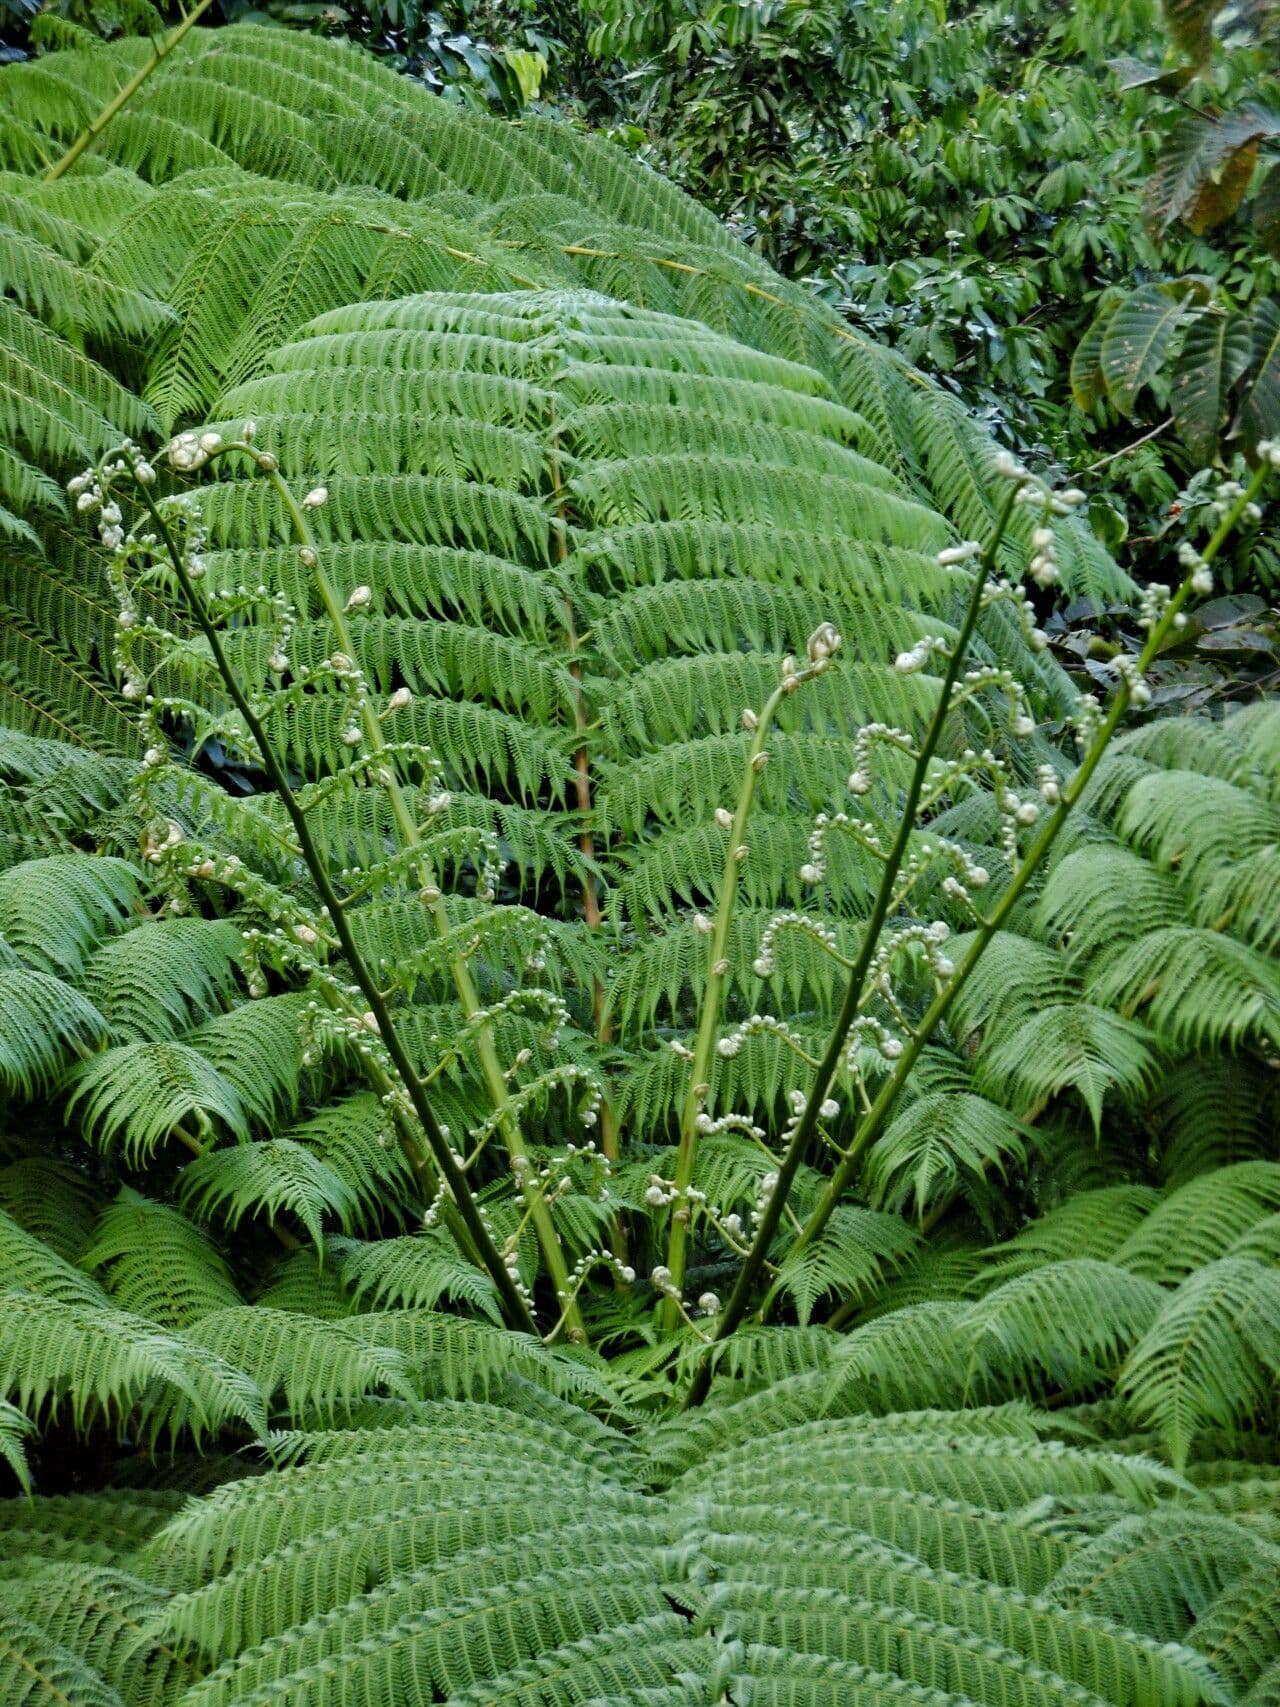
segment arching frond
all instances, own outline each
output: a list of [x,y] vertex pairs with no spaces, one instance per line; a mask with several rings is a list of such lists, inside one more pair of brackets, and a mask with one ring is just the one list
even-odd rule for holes
[[241,1302],[225,1260],[205,1236],[175,1210],[124,1187],[118,1200],[103,1212],[90,1243],[80,1259],[84,1269],[101,1274],[106,1290],[119,1307],[172,1329],[182,1329],[206,1313]]
[[492,1282],[477,1268],[460,1257],[452,1241],[430,1232],[368,1242],[338,1240],[334,1244],[335,1256],[340,1263],[343,1282],[355,1298],[379,1310],[396,1307],[409,1309],[434,1310],[442,1298],[454,1302],[467,1302],[497,1323],[502,1317]]
[[0,1085],[27,1101],[52,1090],[78,1058],[102,1046],[111,1036],[110,1026],[92,1002],[60,979],[46,973],[17,969],[0,971]]
[[247,1215],[258,1214],[270,1220],[283,1212],[296,1216],[319,1247],[323,1243],[325,1216],[331,1216],[348,1231],[359,1218],[359,1200],[341,1173],[308,1148],[287,1136],[208,1150],[184,1169],[180,1185],[181,1200],[203,1216],[215,1214],[232,1229]]
[[1226,1254],[1249,1229],[1280,1208],[1280,1164],[1259,1161],[1242,1163],[1198,1176],[1171,1192],[1113,1252],[1115,1262],[1166,1284],[1175,1284]]
[[33,968],[78,979],[91,948],[118,932],[142,897],[136,872],[123,860],[70,853],[14,864],[0,874],[0,933],[13,951]]
[[1210,1044],[1219,1046],[1280,1038],[1280,985],[1271,962],[1247,946],[1217,932],[1186,926],[1170,926],[1152,933],[1106,957],[1090,981],[1090,991],[1096,998],[1128,1015],[1140,1012],[1157,1031],[1188,1051]]
[[166,1429],[172,1436],[185,1426],[199,1435],[242,1420],[256,1433],[266,1432],[260,1394],[230,1363],[209,1355],[142,1318],[89,1302],[64,1301],[27,1291],[6,1292],[0,1334],[9,1387],[20,1409],[36,1420],[64,1399],[77,1426],[91,1414],[124,1415],[137,1405],[142,1430],[153,1439]]
[[1136,1413],[1158,1426],[1176,1466],[1184,1464],[1196,1433],[1209,1425],[1229,1426],[1249,1416],[1264,1398],[1280,1365],[1280,1273],[1242,1257],[1223,1257],[1190,1275],[1164,1305],[1148,1332],[1134,1345],[1121,1376],[1122,1387]]
[[1111,1263],[1078,1256],[1044,1265],[1002,1283],[966,1311],[957,1325],[959,1339],[967,1345],[970,1361],[982,1370],[999,1370],[1000,1381],[1019,1385],[1027,1378],[1037,1388],[1072,1391],[1091,1387],[1107,1375],[1153,1324],[1167,1297],[1158,1285]]
[[120,1045],[92,1058],[73,1075],[67,1108],[80,1122],[87,1137],[104,1148],[118,1146],[133,1165],[144,1160],[178,1130],[186,1132],[192,1144],[201,1145],[220,1130],[247,1138],[247,1122],[244,1108],[233,1087],[204,1056],[185,1043],[136,1043]]
[[934,1202],[964,1188],[980,1186],[989,1171],[1001,1174],[1025,1159],[1025,1140],[1017,1124],[1005,1110],[977,1095],[940,1093],[919,1096],[907,1104],[872,1151],[868,1165],[868,1176],[876,1202],[896,1210],[909,1204],[917,1218]]
[[1049,1099],[1069,1089],[1077,1093],[1089,1111],[1096,1129],[1100,1126],[1104,1101],[1109,1092],[1127,1101],[1135,1100],[1153,1083],[1157,1061],[1150,1032],[1135,1020],[1088,1001],[1047,1005],[990,1044],[980,1057],[976,1077],[981,1088],[1028,1113],[1039,1110]]

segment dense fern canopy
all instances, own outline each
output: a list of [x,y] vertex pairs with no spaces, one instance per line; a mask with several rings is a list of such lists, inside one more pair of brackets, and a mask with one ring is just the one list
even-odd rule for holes
[[[136,1707],[449,1702],[1084,1704],[1268,1703],[1280,1688],[1280,1525],[1274,1445],[1280,1353],[1279,940],[1280,710],[1141,723],[1114,742],[1044,871],[997,933],[819,1238],[790,1244],[833,1172],[822,1147],[803,1157],[757,1319],[709,1351],[701,1334],[778,1168],[778,1143],[866,932],[881,833],[893,825],[940,678],[891,661],[961,623],[970,574],[946,547],[990,532],[1000,495],[993,447],[952,401],[743,251],[707,214],[602,141],[541,119],[505,126],[437,100],[354,51],[248,25],[189,35],[65,175],[43,176],[151,50],[129,39],[3,70],[0,270],[0,1459],[24,1490],[0,1516],[0,1692],[5,1700]],[[1069,684],[1007,602],[982,611],[970,659],[1027,710],[1015,742],[1000,694],[945,702],[937,782],[906,857],[958,960],[975,919],[945,879],[957,870],[1002,891],[1013,857],[998,801],[969,762],[987,751],[1048,802],[1064,773]],[[199,535],[204,581],[231,616],[215,632],[288,777],[279,789],[171,579],[124,589],[63,483],[114,444],[192,428],[236,439],[245,423],[288,491],[309,492],[306,547],[260,462],[220,460],[182,497],[164,469],[158,511]],[[692,1188],[703,1204],[678,1328],[663,1321],[659,1263],[726,831],[757,708],[825,623],[845,636],[840,664],[782,702],[754,799]],[[348,1025],[353,961],[367,964],[539,1332],[512,1330],[501,1287],[450,1221],[359,1015]],[[1003,550],[1012,566],[1046,518],[1069,590],[1116,592],[1124,576],[1074,518],[1015,512]],[[930,1006],[938,959],[913,951],[873,1014],[908,1028]],[[581,1341],[559,1332],[551,1254],[614,1280],[583,1292]],[[833,1149],[889,1070],[869,1049],[828,1117]],[[384,788],[344,694],[363,681],[387,728]],[[715,1367],[707,1405],[671,1414],[696,1357]],[[867,725],[889,727],[870,782],[848,782]],[[812,836],[853,790],[866,816],[852,835]],[[322,881],[338,892],[349,944],[330,939]],[[316,859],[309,861],[285,806],[304,802]],[[511,1182],[549,1182],[541,1220]],[[67,1442],[98,1456],[69,1477]]]

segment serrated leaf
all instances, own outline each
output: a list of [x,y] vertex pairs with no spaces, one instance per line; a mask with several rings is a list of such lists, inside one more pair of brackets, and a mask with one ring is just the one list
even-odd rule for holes
[[1079,408],[1089,410],[1108,393],[1101,365],[1102,342],[1111,318],[1122,299],[1118,296],[1107,295],[1099,305],[1094,319],[1073,352],[1070,367],[1070,381],[1073,398]]
[[1243,402],[1233,430],[1242,436],[1247,447],[1251,449],[1261,440],[1280,430],[1280,303],[1272,297],[1257,303],[1251,320],[1253,377]]
[[1179,219],[1199,236],[1223,222],[1236,211],[1254,172],[1259,140],[1280,134],[1280,115],[1252,104],[1217,119],[1194,113],[1184,114],[1175,126],[1145,189],[1146,222],[1158,235]]
[[1198,461],[1209,462],[1213,457],[1222,428],[1228,417],[1230,392],[1249,366],[1253,343],[1248,320],[1236,312],[1198,316],[1189,326],[1173,372],[1172,409],[1180,437]]
[[1186,305],[1161,285],[1144,285],[1122,302],[1108,321],[1101,340],[1100,367],[1109,396],[1122,413],[1131,414],[1138,393],[1154,378],[1163,364],[1175,332],[1186,311]]

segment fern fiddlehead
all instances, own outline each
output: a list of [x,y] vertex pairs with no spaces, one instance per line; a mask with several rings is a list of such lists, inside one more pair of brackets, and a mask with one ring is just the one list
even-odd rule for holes
[[[368,1004],[374,1030],[382,1041],[451,1199],[469,1245],[489,1273],[514,1323],[534,1329],[530,1305],[504,1262],[399,1033],[382,989],[359,949],[344,903],[334,888],[306,815],[263,723],[252,706],[224,649],[222,635],[191,572],[191,563],[151,490],[155,472],[130,447],[105,459],[101,469],[128,473],[166,554],[181,592],[203,637],[224,686],[241,719],[287,815],[306,865],[353,975]],[[244,443],[231,447],[252,456],[263,472],[274,472],[274,459]],[[103,542],[115,550],[125,543],[118,521],[107,521]],[[200,455],[175,461],[178,468],[208,459],[204,449]],[[104,478],[98,501],[110,485]]]
[[824,674],[841,645],[841,637],[831,623],[824,623],[809,637],[806,664],[798,669],[794,658],[785,659],[780,680],[758,714],[750,709],[744,712],[743,724],[752,734],[733,812],[721,807],[716,815],[718,824],[728,837],[714,920],[698,915],[696,925],[708,938],[708,954],[694,1047],[689,1056],[689,1081],[682,1112],[671,1197],[673,1204],[665,1270],[662,1279],[664,1325],[670,1330],[677,1326],[687,1258],[691,1217],[689,1194],[693,1179],[698,1134],[704,1121],[726,981],[730,970],[729,937],[742,867],[749,855],[748,828],[758,778],[768,761],[767,738],[780,705],[806,682]]
[[[1176,591],[1149,589],[1143,608],[1149,636],[1139,656],[1120,671],[1118,687],[1104,716],[1087,696],[1076,720],[1084,750],[1074,775],[1064,786],[1048,780],[1041,791],[1053,810],[1012,872],[1009,884],[988,916],[969,903],[978,927],[958,968],[947,962],[937,991],[918,1024],[905,1026],[906,1042],[891,1038],[893,1069],[869,1106],[786,1256],[793,1264],[819,1239],[870,1148],[881,1135],[914,1065],[1044,860],[1106,752],[1129,705],[1150,697],[1143,676],[1172,632],[1185,621],[1184,607],[1195,594],[1212,590],[1211,564],[1271,472],[1270,445],[1262,446],[1262,459],[1248,486],[1234,495],[1201,554],[1188,547],[1183,559],[1185,573]],[[858,1020],[869,972],[874,968],[892,903],[906,897],[898,885],[929,768],[989,586],[1005,530],[1022,493],[1029,490],[1030,478],[1011,458],[1004,468],[1012,485],[990,539],[979,555],[967,613],[949,656],[933,720],[918,750],[898,829],[839,1014],[775,1180],[760,1206],[755,1234],[724,1309],[716,1315],[712,1345],[730,1338],[748,1313],[799,1165],[818,1127],[822,1110]],[[684,1402],[687,1408],[701,1403],[709,1388],[714,1364],[705,1356],[696,1368]],[[1051,546],[1046,538],[1035,562],[1052,574]],[[1016,805],[1006,834],[1016,852]]]
[[[563,1248],[531,1166],[529,1153],[494,1044],[491,1027],[481,1014],[481,1005],[463,954],[451,950],[448,955],[449,970],[468,1024],[474,1027],[475,1045],[487,1087],[498,1116],[500,1130],[561,1307],[561,1318],[572,1340],[583,1341],[587,1334],[570,1280]],[[365,741],[378,766],[403,846],[419,856],[418,893],[425,900],[438,938],[448,946],[452,932],[447,903],[428,860],[417,821],[408,806],[393,767],[386,763],[387,744],[379,716],[367,696],[361,698],[358,714]],[[302,562],[310,570],[342,655],[356,656],[347,613],[362,606],[364,589],[356,589],[344,605],[325,572],[304,512],[272,459],[263,469],[290,518]],[[226,446],[253,455],[250,444]]]

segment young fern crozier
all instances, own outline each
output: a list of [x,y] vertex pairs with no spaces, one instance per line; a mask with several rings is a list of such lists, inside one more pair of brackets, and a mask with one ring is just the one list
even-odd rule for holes
[[[1178,556],[1185,575],[1176,590],[1153,584],[1145,590],[1141,615],[1148,639],[1138,657],[1117,660],[1118,687],[1105,713],[1092,694],[1081,695],[1073,720],[1080,756],[1076,771],[1064,781],[1051,765],[1037,771],[1039,799],[1022,797],[1012,785],[1010,764],[989,749],[939,761],[936,755],[948,717],[962,701],[995,690],[1008,696],[1010,737],[1020,740],[1034,732],[1015,677],[995,667],[964,668],[979,615],[990,602],[1010,601],[1032,643],[1042,645],[1023,588],[995,572],[1014,506],[1035,505],[1044,513],[1032,536],[1031,578],[1044,587],[1057,579],[1050,517],[1076,507],[1085,496],[1074,488],[1057,495],[1003,452],[998,471],[1011,485],[986,547],[970,542],[940,552],[942,565],[977,560],[966,613],[954,642],[928,636],[895,660],[898,671],[910,675],[935,654],[947,659],[935,712],[918,744],[906,731],[867,725],[859,737],[849,791],[859,797],[873,787],[871,759],[875,744],[886,743],[911,756],[913,766],[894,839],[886,849],[870,824],[842,814],[818,820],[805,877],[821,882],[825,841],[835,828],[855,836],[883,865],[858,953],[850,963],[827,941],[823,945],[850,970],[842,1005],[806,1094],[798,1092],[776,1173],[764,1180],[751,1241],[723,1310],[715,1300],[712,1346],[728,1341],[751,1312],[763,1320],[780,1286],[777,1279],[759,1303],[760,1276],[794,1270],[816,1244],[887,1126],[919,1058],[1042,864],[1102,759],[1126,711],[1151,700],[1145,674],[1171,634],[1185,625],[1188,600],[1213,592],[1212,563],[1280,460],[1280,445],[1262,444],[1260,462],[1247,488],[1229,482],[1219,495],[1217,526],[1202,552],[1185,543]],[[985,779],[1001,818],[1001,840],[1010,876],[993,906],[985,912],[973,898],[990,880],[961,846],[928,832],[934,802],[976,774]],[[835,1165],[817,1201],[782,1254],[775,1251],[775,1237],[799,1169],[820,1134],[835,1153]],[[922,919],[915,892],[942,864],[954,867],[940,887],[968,913],[974,927],[958,965],[944,951],[951,930],[945,921]],[[893,965],[901,956],[924,957],[936,990],[920,1018],[911,1018],[894,994]],[[822,1131],[842,1110],[835,1091],[842,1076],[862,1106],[851,1137],[842,1147]],[[825,941],[802,916],[788,915],[771,924],[756,970],[772,973],[771,944],[779,928],[805,929],[815,941]],[[684,1403],[698,1405],[708,1392],[715,1362],[708,1354],[697,1366]],[[862,1058],[867,1040],[890,1070],[873,1094]],[[766,1020],[755,1015],[720,1045],[729,1053]],[[664,1269],[653,1278],[664,1291],[675,1286],[674,1276]],[[1028,846],[1020,847],[1019,832],[1039,824]]]
[[[96,513],[102,543],[111,551],[124,696],[138,704],[148,744],[138,794],[149,819],[143,854],[175,885],[170,910],[185,911],[191,881],[223,885],[261,922],[242,930],[252,997],[268,993],[267,972],[304,979],[312,997],[306,1017],[312,1035],[304,1060],[316,1063],[327,1048],[353,1052],[381,1101],[415,1174],[438,1185],[425,1222],[445,1221],[463,1249],[489,1272],[513,1325],[534,1329],[534,1294],[522,1275],[518,1246],[531,1224],[558,1304],[552,1332],[585,1337],[576,1297],[592,1265],[613,1260],[597,1250],[571,1274],[548,1206],[576,1186],[569,1165],[534,1165],[520,1129],[519,1108],[557,1088],[577,1095],[583,1122],[593,1124],[601,1093],[588,1071],[569,1060],[514,1088],[529,1051],[504,1070],[494,1045],[494,1023],[511,1014],[535,1020],[552,1048],[567,1014],[556,992],[535,986],[513,989],[485,1008],[478,998],[440,886],[441,867],[474,865],[478,902],[493,901],[500,860],[492,834],[433,826],[450,799],[436,784],[439,767],[421,743],[387,741],[382,725],[412,700],[403,686],[377,705],[356,659],[351,623],[369,603],[369,589],[357,586],[342,602],[326,578],[306,517],[328,501],[322,486],[296,501],[279,474],[275,455],[254,445],[251,422],[240,440],[184,432],[167,446],[167,462],[176,473],[193,474],[221,455],[243,455],[273,484],[291,524],[300,563],[314,575],[337,645],[329,657],[310,669],[296,666],[287,651],[297,617],[285,598],[263,586],[206,592],[200,511],[190,496],[156,497],[157,471],[129,441],[71,485],[79,510]],[[293,833],[273,832],[277,852],[305,866],[318,906],[218,846],[203,847],[161,809],[170,722],[190,722],[196,750],[215,735],[265,772]],[[393,997],[412,992],[419,968],[383,957],[375,966],[359,941],[366,911],[381,896],[400,898],[409,885],[430,917],[463,1009],[463,1032],[428,1069],[415,1061],[400,1029]],[[394,850],[382,859],[334,873],[318,825],[326,804],[380,790],[390,806]],[[272,721],[319,707],[337,712],[350,762],[311,786],[295,788],[272,735]],[[429,1086],[466,1049],[474,1049],[492,1097],[492,1113],[469,1132],[470,1152],[458,1155],[434,1109]],[[514,1231],[500,1242],[467,1176],[496,1133],[501,1135],[522,1209]],[[245,685],[233,656],[237,620],[264,615],[272,686],[255,693]],[[229,707],[221,713],[171,685],[192,676],[207,689],[211,672]],[[200,641],[175,633],[159,615],[175,592],[194,621]],[[141,505],[144,522],[127,534],[115,490],[128,485]],[[589,1140],[580,1152],[599,1190],[600,1158]]]
[[[705,1112],[728,971],[729,938],[741,869],[749,856],[748,827],[758,778],[768,761],[767,738],[780,705],[803,684],[825,673],[841,645],[841,636],[830,622],[821,624],[808,638],[806,663],[801,667],[790,655],[784,659],[780,681],[758,714],[750,708],[743,711],[743,726],[752,736],[734,810],[722,807],[715,812],[718,828],[727,834],[727,847],[715,918],[695,915],[695,928],[708,938],[708,960],[693,1050],[675,1043],[674,1048],[689,1060],[689,1081],[682,1112],[674,1178],[669,1188],[659,1175],[652,1178],[647,1196],[656,1205],[673,1204],[666,1265],[655,1270],[652,1277],[663,1297],[663,1320],[669,1330],[678,1324],[688,1251],[690,1223],[694,1204],[706,1198],[692,1186],[698,1136],[740,1127],[762,1142],[765,1134],[744,1117],[729,1115],[715,1121]],[[787,1029],[765,1015],[759,1024],[785,1037]],[[706,1293],[700,1301],[705,1313],[714,1314],[715,1295]]]

